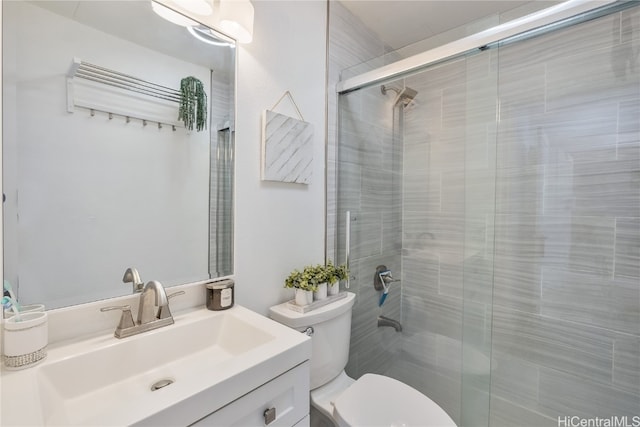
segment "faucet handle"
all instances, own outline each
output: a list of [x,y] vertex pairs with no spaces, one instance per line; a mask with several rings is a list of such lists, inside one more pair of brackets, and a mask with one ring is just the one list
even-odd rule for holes
[[381,275],[381,279],[387,284],[401,281],[400,279],[394,279],[390,271],[388,274]]
[[384,265],[380,265],[376,267],[376,271],[374,274],[374,288],[378,291],[384,291],[388,289],[388,285],[391,283],[400,281],[400,279],[393,278],[391,270]]
[[167,304],[159,308],[159,313],[158,318],[160,319],[171,318],[172,316],[169,306],[169,299],[170,299],[177,296],[184,295],[186,291],[178,291],[171,294],[167,295]]
[[123,306],[111,306],[103,307],[99,310],[102,312],[117,310],[122,310],[122,315],[119,322],[114,335],[118,338],[121,330],[135,326],[132,315],[130,305],[125,305]]

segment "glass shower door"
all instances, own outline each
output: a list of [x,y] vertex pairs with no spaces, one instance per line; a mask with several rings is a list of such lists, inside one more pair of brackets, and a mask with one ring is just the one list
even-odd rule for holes
[[494,239],[495,207],[497,123],[499,119],[500,107],[498,100],[498,74],[496,65],[499,60],[499,49],[490,49],[467,56],[464,92],[464,104],[463,115],[456,121],[464,131],[464,140],[461,145],[464,149],[463,176],[461,180],[464,185],[460,198],[464,201],[464,236],[462,268],[462,315],[461,416],[460,425],[465,426],[489,426],[491,378],[493,274],[494,268]]
[[[345,258],[346,212],[350,213],[350,245],[351,289],[359,295],[353,312],[351,350],[347,373],[356,378],[367,372],[381,373],[405,382],[434,400],[460,425],[488,425],[491,336],[491,301],[492,295],[497,77],[495,66],[496,51],[478,52],[428,68],[412,76],[385,83],[389,95],[382,96],[379,84],[340,95],[337,164],[337,258],[340,263]],[[386,265],[401,282],[393,284],[384,306],[378,306],[380,295],[373,287],[374,273],[378,265]],[[376,322],[379,315],[399,320],[403,327],[402,334],[390,328],[378,328]],[[412,99],[405,103],[396,101],[403,88],[411,88]]]
[[[381,98],[378,84],[341,96],[338,157],[338,253],[344,258],[345,212],[351,211],[352,290],[358,294],[352,325],[352,345],[348,373],[355,377],[374,371],[401,380],[436,401],[460,426],[553,426],[573,415],[586,419],[638,415],[638,358],[640,203],[639,183],[640,109],[640,7],[630,2],[616,5],[612,13],[586,17],[582,23],[474,52],[424,69],[385,85],[416,90],[415,100],[400,111]],[[385,305],[380,307],[371,281],[376,265],[387,264],[403,282],[395,284]],[[385,309],[401,316],[402,334],[376,328],[375,320]]]
[[339,96],[339,129],[337,153],[337,216],[336,261],[342,263],[346,258],[345,244],[347,228],[346,217],[350,213],[349,229],[350,233],[349,264],[351,278],[349,291],[357,294],[352,316],[351,347],[347,373],[355,379],[368,372],[383,374],[387,371],[401,351],[401,333],[390,327],[378,327],[378,316],[383,316],[401,322],[401,282],[392,283],[388,296],[380,307],[380,294],[374,287],[376,267],[383,265],[390,269],[396,279],[401,279],[402,163],[402,145],[399,108],[394,107],[397,91],[403,87],[397,84],[384,95],[380,85],[375,85]]

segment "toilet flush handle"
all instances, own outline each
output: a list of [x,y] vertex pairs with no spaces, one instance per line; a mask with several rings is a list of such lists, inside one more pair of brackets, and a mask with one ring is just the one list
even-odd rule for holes
[[303,330],[302,333],[306,334],[308,336],[313,336],[314,332],[314,331],[313,327],[310,326]]

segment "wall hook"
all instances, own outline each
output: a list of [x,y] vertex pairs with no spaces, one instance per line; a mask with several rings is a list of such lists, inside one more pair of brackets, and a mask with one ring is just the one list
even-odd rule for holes
[[172,131],[176,132],[174,131],[176,131],[176,126],[174,125],[172,125]]
[[109,120],[112,120],[113,118],[113,113],[109,113],[108,116]]
[[126,123],[130,123],[131,120],[129,116],[126,116]]
[[159,122],[157,123],[159,131],[161,128],[162,130],[162,123]]
[[95,111],[94,109],[90,109],[90,116],[93,117],[95,116]]
[[142,122],[143,126],[147,126],[147,120],[143,119]]

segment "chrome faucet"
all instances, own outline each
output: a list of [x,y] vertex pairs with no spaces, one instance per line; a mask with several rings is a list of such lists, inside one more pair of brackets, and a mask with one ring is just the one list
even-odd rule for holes
[[142,281],[138,272],[135,268],[131,267],[125,271],[123,278],[123,283],[132,283],[132,289],[133,293],[137,293],[142,291],[145,282]]
[[377,319],[377,327],[393,327],[396,331],[397,332],[402,332],[402,325],[396,320],[389,318],[385,316],[379,315]]
[[[146,324],[158,320],[167,318],[171,318],[171,325],[173,321],[170,311],[168,309],[168,300],[163,286],[157,281],[152,280],[145,285],[142,290],[139,302],[139,307],[137,321],[138,325]],[[164,316],[161,318],[160,315],[165,306]]]
[[186,293],[183,291],[176,292],[167,296],[164,288],[160,282],[151,280],[143,287],[140,295],[139,308],[137,318],[137,322],[134,323],[130,305],[102,307],[100,311],[122,310],[122,315],[119,323],[114,333],[115,338],[123,338],[173,324],[174,320],[169,308],[169,299],[176,296]]

